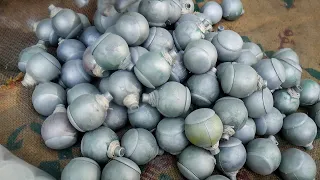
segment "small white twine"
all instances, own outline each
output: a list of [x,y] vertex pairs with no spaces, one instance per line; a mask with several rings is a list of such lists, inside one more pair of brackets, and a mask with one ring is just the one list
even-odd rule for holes
[[137,106],[139,103],[139,94],[133,93],[135,94],[130,94],[125,97],[123,101],[123,104],[128,108],[132,107],[133,106]]
[[102,67],[97,64],[95,64],[93,70],[92,71],[94,75],[98,77],[102,77],[103,75],[104,69],[103,71]]
[[95,94],[95,98],[99,105],[101,105],[106,111],[109,107],[109,103],[110,103],[108,99],[102,95],[101,94],[97,94],[96,96]]
[[114,153],[116,148],[120,146],[120,144],[118,140],[114,140],[116,141],[113,141],[109,144],[107,152],[107,156],[110,158],[114,158],[115,157],[115,153]]

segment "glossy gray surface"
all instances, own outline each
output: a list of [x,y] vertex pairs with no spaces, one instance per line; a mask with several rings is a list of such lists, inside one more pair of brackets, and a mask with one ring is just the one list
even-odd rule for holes
[[206,108],[202,108],[196,110],[192,112],[186,117],[185,122],[185,132],[186,136],[191,143],[195,145],[206,149],[210,149],[212,152],[212,154],[216,154],[218,152],[218,148],[216,146],[220,139],[222,135],[223,131],[223,125],[220,119],[217,115],[212,109]]
[[66,39],[71,38],[73,38],[80,34],[82,29],[83,29],[83,25],[79,16],[79,15],[72,10],[70,9],[61,9],[57,14],[53,16],[52,21],[52,26],[54,30],[57,34],[59,36]]
[[158,143],[161,148],[167,152],[168,152],[173,155],[176,155],[180,153],[184,149],[188,146],[189,142],[184,132],[184,119],[182,118],[165,118],[161,120],[157,126],[155,135]]
[[129,159],[122,157],[118,157],[107,163],[107,164],[104,168],[101,175],[101,180],[114,180],[125,179],[136,180],[140,180],[140,177],[141,171],[137,164],[136,164],[132,161]]
[[184,55],[183,59],[185,67],[191,72],[195,74],[202,74],[208,71],[213,67],[216,65],[217,59],[218,57],[216,49],[214,45],[210,42],[206,40],[200,39],[198,40],[190,41],[184,51]]
[[78,97],[85,94],[98,94],[100,93],[98,89],[94,86],[92,84],[86,83],[81,83],[72,87],[71,89],[67,90],[67,101],[69,105]]
[[120,36],[126,41],[129,46],[136,46],[140,45],[148,38],[149,32],[149,25],[147,19],[142,15],[136,12],[128,12],[126,13],[125,13],[119,18],[114,26],[115,34],[119,35]]
[[223,12],[223,17],[228,20],[232,21],[237,19],[244,13],[243,6],[241,0],[223,0],[221,4],[221,5]]
[[74,180],[85,179],[96,180],[100,180],[101,171],[100,167],[97,162],[96,162],[91,159],[83,157],[78,157],[73,159],[72,159],[63,170],[61,176],[61,180]]
[[57,49],[57,56],[60,62],[64,63],[71,60],[82,59],[84,51],[86,50],[86,46],[80,41],[75,39],[64,39],[66,40],[61,40]]
[[138,109],[130,110],[128,110],[128,118],[131,125],[136,128],[143,128],[148,130],[152,130],[156,128],[157,125],[161,119],[161,115],[160,114],[156,108],[151,106],[151,105],[145,103],[141,103]]
[[264,90],[257,91],[253,93],[249,96],[243,99],[243,101],[248,111],[248,113],[249,117],[254,118],[258,118],[268,113],[272,110],[274,104],[273,97],[271,91],[267,88],[262,89]]
[[317,134],[317,127],[314,121],[304,113],[293,113],[285,118],[281,132],[283,136],[288,142],[297,146],[302,146],[306,148],[307,150],[311,150],[314,146],[312,144]]
[[[119,139],[115,132],[110,129],[110,128],[103,126],[100,127],[92,131],[86,132],[83,137],[81,141],[81,152],[84,157],[87,157],[94,160],[99,163],[107,163],[111,158],[124,155],[124,149],[120,147],[119,140]],[[118,148],[116,149],[112,149],[115,148],[111,146],[115,146]],[[117,144],[117,145],[113,145],[113,143]],[[115,155],[113,156],[109,155],[111,154]],[[118,150],[121,149],[123,150]]]
[[41,135],[43,140],[44,140],[47,147],[58,150],[63,149],[70,147],[76,143],[78,134],[77,130],[71,125],[68,119],[67,115],[67,111],[64,105],[62,104],[58,104],[60,105],[57,105],[54,111],[43,123],[41,127]]
[[20,180],[24,179],[37,180],[39,179],[44,180],[54,180],[56,179],[44,171],[24,161],[13,154],[7,149],[4,146],[0,145],[0,179],[7,180]]
[[298,149],[293,148],[289,148],[291,149],[288,149],[282,153],[282,160],[279,169],[281,177],[285,180],[298,179],[310,180],[314,180],[316,176],[317,170],[316,164],[315,162],[310,155]]
[[44,116],[48,116],[52,114],[57,104],[66,104],[66,92],[60,85],[50,82],[47,83],[43,83],[36,86],[33,92],[32,97],[32,102],[33,106],[38,113]]
[[155,138],[152,134],[152,133],[146,130],[141,128],[136,128],[138,129],[131,129],[124,134],[121,140],[121,145],[126,149],[125,152],[125,156],[133,161],[138,165],[142,165],[146,164],[157,156],[160,152],[159,147]]
[[238,139],[244,144],[246,144],[255,138],[256,130],[256,125],[254,120],[250,118],[247,119],[246,123],[241,129],[237,130],[233,136],[234,137]]
[[296,112],[298,108],[300,103],[299,96],[300,96],[299,93],[295,92],[297,94],[294,96],[289,94],[288,91],[289,90],[290,92],[290,89],[279,89],[281,90],[277,90],[273,93],[274,103],[274,107],[278,109],[281,113],[286,114],[290,114]]
[[281,129],[283,125],[283,121],[284,115],[277,109],[273,107],[270,112],[263,116],[262,116],[259,118],[254,119],[257,131],[256,134],[259,135],[266,135],[264,136],[274,135],[278,133]]
[[246,156],[247,156],[245,147],[243,145],[239,139],[232,137],[227,141],[224,141],[220,143],[219,147],[220,149],[220,153],[214,156],[216,157],[217,163],[216,165],[218,169],[228,176],[231,180],[236,180],[237,178],[236,177],[238,172],[244,165],[246,161]]
[[271,90],[279,89],[282,83],[284,83],[286,79],[286,75],[284,66],[282,64],[279,60],[273,58],[271,59],[264,59],[258,62],[257,64],[253,65],[253,67],[262,78],[267,81],[267,87]]
[[188,111],[191,103],[191,97],[189,89],[181,84],[177,82],[168,82],[161,86],[157,89],[148,94],[143,93],[142,98],[142,102],[147,103],[148,103],[152,106],[157,108],[160,113],[166,117],[177,117],[183,114]]
[[224,31],[220,31],[217,35],[213,37],[212,42],[212,44],[216,47],[219,61],[226,62],[231,62],[236,60],[240,55],[243,44],[243,41],[240,35],[234,31],[230,30],[222,30]]
[[68,106],[67,110],[68,118],[72,125],[78,130],[82,132],[89,131],[93,130],[99,127],[103,124],[109,104],[109,103],[112,99],[112,96],[108,93],[106,93],[102,95],[94,94],[85,94],[80,96],[76,99]]
[[202,8],[201,7],[200,12],[204,14],[210,19],[213,24],[216,24],[221,20],[223,12],[222,13],[222,9],[221,7],[217,2],[213,1],[211,2],[206,2]]
[[309,106],[314,104],[319,101],[320,97],[320,86],[316,81],[309,79],[305,79],[301,81],[300,85],[302,89],[302,90],[300,93],[300,105],[305,106]]
[[220,86],[216,76],[216,70],[215,68],[211,70],[210,69],[207,73],[197,75],[197,74],[192,75],[187,81],[186,85],[190,90],[191,94],[191,98],[192,104],[194,104],[200,107],[208,107],[213,105],[213,104],[218,98],[220,94]]
[[[57,59],[53,56],[50,54],[46,52],[39,52],[35,54],[34,54],[28,62],[26,66],[26,72],[23,81],[21,82],[23,86],[27,87],[29,86],[33,86],[39,83],[49,82],[49,81],[53,80],[58,77],[61,72],[61,66]],[[47,68],[42,68],[45,67]]]

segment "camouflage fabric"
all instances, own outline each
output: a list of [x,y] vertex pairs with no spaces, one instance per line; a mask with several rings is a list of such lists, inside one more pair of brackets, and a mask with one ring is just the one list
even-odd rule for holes
[[[83,9],[77,9],[72,0],[52,0],[48,1],[28,0],[2,0],[0,3],[0,37],[1,41],[0,46],[0,90],[0,144],[4,145],[12,152],[19,157],[32,164],[48,172],[58,179],[64,166],[73,158],[81,155],[79,147],[79,142],[74,147],[60,151],[51,150],[47,148],[41,138],[40,133],[41,125],[45,118],[36,113],[32,106],[31,97],[33,89],[23,87],[20,82],[24,75],[18,71],[17,65],[18,55],[21,50],[38,42],[30,27],[31,22],[35,21],[48,17],[48,12],[47,8],[49,4],[54,4],[57,6],[70,8],[87,15],[91,20],[96,7],[94,0],[91,0],[90,5]],[[320,14],[319,10],[320,6],[320,1],[316,0],[295,1],[291,0],[242,0],[245,9],[245,13],[239,20],[231,22],[223,20],[217,25],[224,25],[226,29],[231,29],[236,31],[242,36],[245,41],[251,41],[259,44],[265,53],[265,57],[269,57],[280,48],[287,47],[291,47],[298,53],[303,69],[303,78],[310,78],[319,82],[320,78],[320,53],[318,49],[320,46],[320,36],[318,32],[320,28],[319,19]],[[142,173],[142,179],[149,180],[164,180],[183,179],[176,166],[176,157],[167,154],[157,157],[147,165],[141,167]],[[243,180],[255,180],[280,179],[277,173],[264,177],[256,174],[244,167],[238,174],[238,179]],[[317,164],[318,170],[320,172],[320,146],[319,133],[314,143],[314,149],[308,152],[315,160]],[[279,146],[282,151],[293,146],[284,141],[278,136]],[[205,3],[205,0],[196,0],[196,11]],[[320,180],[320,173],[315,177]],[[54,52],[53,48],[50,52]]]

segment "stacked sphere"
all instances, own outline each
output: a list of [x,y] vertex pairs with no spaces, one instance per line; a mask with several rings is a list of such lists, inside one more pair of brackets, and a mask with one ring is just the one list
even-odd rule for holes
[[[238,171],[245,165],[254,172],[263,175],[268,175],[279,169],[280,175],[285,179],[292,179],[294,175],[300,179],[314,179],[316,175],[316,166],[312,158],[306,153],[296,149],[291,149],[281,152],[277,145],[277,134],[281,133],[283,138],[291,144],[311,150],[320,122],[320,87],[318,82],[308,79],[301,81],[301,69],[298,54],[289,48],[282,48],[271,57],[265,57],[261,48],[253,42],[244,42],[240,34],[235,31],[219,26],[217,32],[212,32],[214,24],[218,24],[222,18],[231,21],[238,19],[244,12],[241,0],[223,0],[221,4],[213,1],[205,3],[200,12],[194,13],[194,5],[192,0],[127,0],[115,1],[97,0],[98,8],[94,17],[94,26],[90,25],[87,17],[70,9],[49,5],[50,17],[34,24],[34,31],[39,40],[37,44],[25,49],[20,53],[18,67],[25,75],[22,84],[27,87],[36,85],[32,97],[33,108],[41,115],[48,116],[42,125],[41,134],[45,145],[52,149],[64,149],[70,147],[76,143],[79,131],[84,133],[80,147],[82,156],[71,160],[62,173],[61,180],[73,180],[81,178],[109,180],[128,179],[138,180],[141,176],[140,165],[145,165],[165,152],[177,157],[177,166],[182,175],[188,179],[227,179],[220,175],[211,175],[216,168],[231,179],[236,179]],[[299,106],[310,107],[310,117],[303,113],[296,113]],[[45,50],[51,46],[57,46],[57,59]],[[88,2],[78,1],[78,6],[83,6]],[[123,132],[121,137],[115,132]],[[128,131],[127,125],[132,126]]]

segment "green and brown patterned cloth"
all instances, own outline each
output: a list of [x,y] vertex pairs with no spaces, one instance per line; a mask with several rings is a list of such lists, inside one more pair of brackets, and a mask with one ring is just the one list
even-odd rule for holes
[[[82,9],[77,9],[72,0],[49,0],[45,1],[33,0],[0,0],[0,107],[0,144],[4,145],[12,152],[19,157],[32,164],[46,171],[59,179],[61,171],[64,167],[72,158],[80,156],[79,143],[74,147],[61,151],[49,150],[44,144],[41,138],[40,133],[41,125],[45,118],[38,115],[32,107],[31,98],[32,90],[21,86],[21,80],[24,74],[19,74],[17,63],[19,52],[24,48],[36,43],[37,39],[31,29],[30,23],[48,17],[47,6],[52,3],[57,6],[70,8],[87,15],[92,19],[96,6],[94,0],[91,0],[89,7]],[[224,25],[226,29],[231,29],[236,31],[242,36],[245,41],[251,41],[259,44],[267,56],[269,56],[280,48],[287,47],[291,47],[298,53],[303,69],[303,78],[310,78],[319,82],[320,78],[320,32],[319,34],[320,26],[320,0],[242,0],[245,10],[245,14],[238,20],[233,22],[229,22],[222,20],[218,25]],[[183,179],[178,170],[176,164],[176,158],[170,155],[166,154],[156,158],[148,164],[142,167],[142,179],[158,180],[164,180]],[[243,168],[238,175],[238,179],[243,180],[255,180],[280,179],[277,174],[263,177]],[[320,179],[320,139],[314,141],[314,149],[308,152],[316,161],[319,172],[316,179]],[[292,146],[279,138],[279,146],[282,151]],[[203,0],[196,0],[196,11],[206,2]]]

